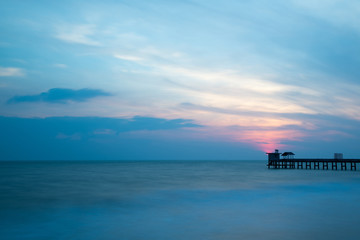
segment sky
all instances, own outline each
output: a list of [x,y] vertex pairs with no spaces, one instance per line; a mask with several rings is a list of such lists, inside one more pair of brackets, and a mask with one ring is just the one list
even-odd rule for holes
[[344,153],[344,157],[359,157],[360,129],[360,54],[360,2],[333,0],[272,0],[227,0],[223,1],[207,0],[148,0],[101,0],[56,1],[34,0],[2,0],[0,6],[0,159],[7,160],[96,160],[239,160],[266,159],[265,153],[277,149],[294,152],[298,157],[332,157],[335,152]]

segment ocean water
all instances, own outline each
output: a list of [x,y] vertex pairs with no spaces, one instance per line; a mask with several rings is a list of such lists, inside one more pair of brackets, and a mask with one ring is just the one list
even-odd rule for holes
[[360,171],[303,170],[291,169],[266,169],[266,161],[185,161],[79,162],[0,162],[0,235],[2,240],[34,239],[123,240],[223,240],[254,239],[258,240],[283,239],[346,239],[360,239]]

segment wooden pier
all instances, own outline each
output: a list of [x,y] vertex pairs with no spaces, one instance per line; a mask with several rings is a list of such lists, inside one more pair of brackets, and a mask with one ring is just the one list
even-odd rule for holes
[[358,168],[360,163],[360,159],[301,159],[297,159],[290,159],[268,160],[268,168],[283,169],[312,169],[333,170],[349,170],[356,171]]
[[[294,158],[295,153],[289,152],[281,153],[276,149],[274,153],[267,153],[268,157],[268,165],[267,163],[268,168],[281,169],[311,169],[334,170],[347,170],[356,171],[358,166],[360,163],[360,159],[343,159],[341,153],[335,153],[333,158],[321,159],[323,158]],[[280,158],[281,155],[284,158]]]

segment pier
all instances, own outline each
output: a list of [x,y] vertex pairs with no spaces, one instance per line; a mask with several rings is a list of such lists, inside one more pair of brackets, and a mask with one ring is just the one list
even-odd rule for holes
[[335,153],[333,158],[295,158],[293,152],[287,152],[281,153],[276,149],[274,153],[266,153],[268,156],[268,165],[267,163],[268,168],[281,169],[311,169],[334,170],[347,170],[356,171],[359,166],[360,168],[360,159],[344,159],[340,153]]

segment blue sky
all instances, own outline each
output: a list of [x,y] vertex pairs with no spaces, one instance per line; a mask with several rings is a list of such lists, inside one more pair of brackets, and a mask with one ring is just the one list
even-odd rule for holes
[[2,159],[244,159],[265,159],[264,152],[278,148],[283,151],[294,151],[298,156],[329,157],[335,152],[343,152],[345,157],[358,157],[360,106],[360,64],[360,3],[356,1],[321,0],[317,1],[273,0],[243,1],[214,1],[210,0],[166,1],[161,0],[143,1],[46,1],[14,1],[0,2],[0,113],[2,124]]

